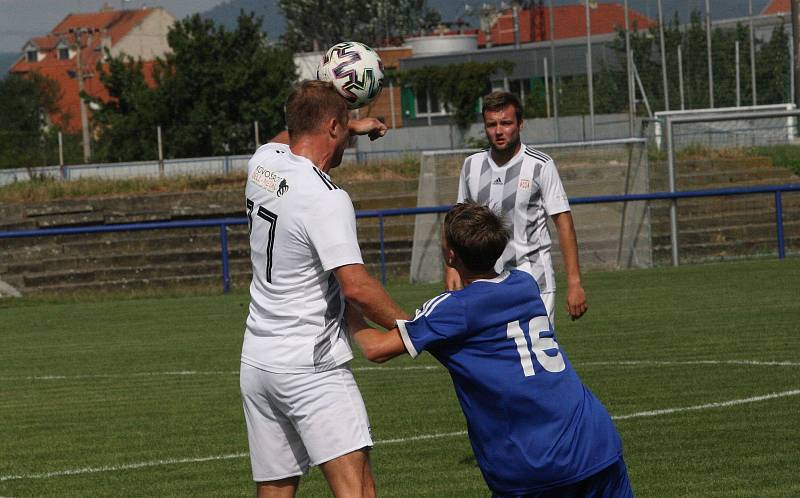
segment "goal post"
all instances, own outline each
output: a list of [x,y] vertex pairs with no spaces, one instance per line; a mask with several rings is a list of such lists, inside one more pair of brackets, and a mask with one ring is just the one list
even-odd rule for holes
[[[650,192],[647,139],[632,138],[626,139],[534,145],[554,158],[566,191],[570,198]],[[614,268],[647,267],[652,265],[650,234],[649,205],[643,201],[623,203],[583,204],[572,206],[578,239],[582,268]],[[457,199],[459,173],[466,157],[479,151],[477,148],[454,150],[421,152],[417,207],[427,207],[453,204]],[[410,282],[430,282],[443,281],[444,269],[440,246],[441,230],[444,214],[417,215],[415,222],[410,274]],[[550,221],[550,231],[553,242],[553,261],[557,268],[562,266],[557,233]]]

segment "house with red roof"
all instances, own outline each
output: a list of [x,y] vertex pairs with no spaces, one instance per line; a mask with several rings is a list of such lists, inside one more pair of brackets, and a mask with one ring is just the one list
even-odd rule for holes
[[144,8],[133,10],[116,10],[104,9],[99,12],[69,14],[48,33],[31,39],[24,45],[20,59],[11,67],[10,72],[20,74],[38,73],[58,82],[61,93],[58,105],[60,113],[50,116],[52,122],[59,125],[70,133],[81,130],[79,87],[78,76],[82,75],[84,91],[89,95],[104,100],[109,97],[96,71],[97,63],[104,61],[107,51],[113,58],[123,54],[143,60],[146,78],[150,77],[154,60],[168,52],[167,33],[175,21],[174,17],[162,8]]
[[[535,5],[518,11],[518,18],[520,43],[528,43],[546,41],[551,39],[549,6]],[[586,38],[586,27],[585,6],[580,3],[571,5],[554,6],[553,11],[554,39],[559,40],[574,38]],[[624,29],[624,7],[619,3],[590,4],[589,12],[591,25],[591,36],[614,34],[619,29]],[[478,47],[511,45],[515,43],[514,17],[513,9],[509,8],[499,14],[489,30],[478,32]],[[629,21],[631,28],[646,29],[655,25],[655,21],[629,8]]]
[[[523,102],[530,93],[544,94],[546,86],[545,77],[552,77],[561,82],[576,77],[584,77],[587,72],[586,6],[581,2],[576,0],[574,4],[553,7],[552,12],[554,30],[550,30],[550,9],[541,2],[532,2],[530,7],[518,9],[515,16],[514,8],[509,7],[482,18],[481,29],[440,29],[434,35],[406,38],[406,43],[413,49],[413,55],[400,60],[400,70],[413,70],[425,67],[475,62],[482,63],[506,60],[515,64],[508,74],[495,74],[487,84],[487,89],[504,89],[516,94]],[[591,30],[589,39],[592,49],[592,71],[596,73],[604,68],[619,68],[624,66],[624,61],[614,46],[619,37],[618,31],[625,29],[625,9],[618,3],[590,3],[589,13]],[[448,111],[430,90],[403,87],[401,101],[404,126],[422,126],[449,122]],[[656,21],[630,8],[628,14],[630,30],[642,31],[657,26]]]
[[761,13],[761,15],[768,15],[790,13],[791,9],[790,0],[771,0],[764,8]]

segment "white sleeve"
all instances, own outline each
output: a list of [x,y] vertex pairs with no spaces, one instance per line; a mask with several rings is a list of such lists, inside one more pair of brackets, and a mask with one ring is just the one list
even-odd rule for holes
[[551,216],[563,212],[570,211],[569,202],[561,181],[556,167],[554,161],[551,160],[543,165],[538,181],[542,197],[543,206],[547,214]]
[[324,194],[309,212],[309,217],[306,221],[306,231],[325,271],[349,264],[364,264],[358,244],[354,209],[348,194],[344,190],[336,189]]

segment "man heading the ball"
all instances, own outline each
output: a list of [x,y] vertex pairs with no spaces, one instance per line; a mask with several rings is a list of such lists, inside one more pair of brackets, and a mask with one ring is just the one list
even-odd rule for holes
[[327,172],[340,164],[344,150],[354,134],[382,137],[387,127],[375,119],[349,120],[346,103],[329,82],[307,81],[300,84],[287,99],[286,112],[289,144],[270,143],[260,147],[249,161],[246,200],[253,271],[251,298],[241,356],[240,384],[248,435],[252,470],[259,498],[294,496],[301,476],[312,466],[319,465],[336,497],[370,497],[376,494],[367,452],[373,444],[365,406],[347,363],[353,357],[344,320],[345,300],[374,322],[388,328],[407,316],[365,270],[357,240],[353,205],[347,193],[333,182]]

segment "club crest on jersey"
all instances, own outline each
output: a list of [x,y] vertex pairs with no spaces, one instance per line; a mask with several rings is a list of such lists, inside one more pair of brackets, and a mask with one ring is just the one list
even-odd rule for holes
[[278,197],[280,197],[290,190],[286,179],[267,169],[261,166],[257,166],[253,171],[250,177],[250,181],[262,188],[273,193]]
[[530,180],[526,179],[520,179],[518,185],[520,189],[525,190],[530,190],[531,187]]

